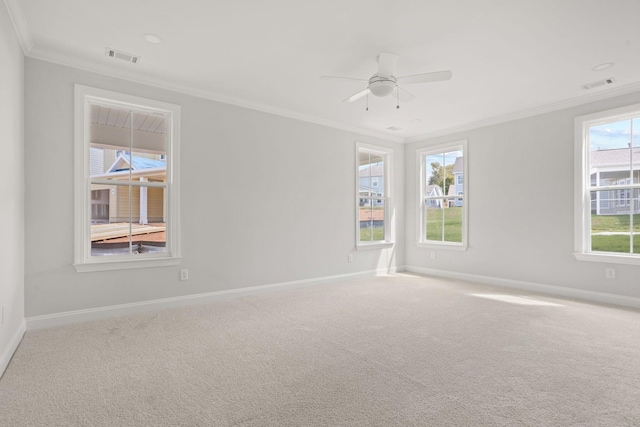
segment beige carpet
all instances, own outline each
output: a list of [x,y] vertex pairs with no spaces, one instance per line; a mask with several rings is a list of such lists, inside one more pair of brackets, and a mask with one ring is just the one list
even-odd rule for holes
[[0,426],[508,426],[640,426],[640,312],[531,295],[467,283],[407,275],[396,275],[221,301],[216,303],[55,328],[27,333],[0,382]]

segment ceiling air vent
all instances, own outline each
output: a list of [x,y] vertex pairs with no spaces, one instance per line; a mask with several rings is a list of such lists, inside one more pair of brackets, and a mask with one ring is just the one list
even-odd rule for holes
[[402,128],[394,126],[389,126],[391,127],[386,128],[387,130],[394,131],[398,131],[402,130]]
[[105,52],[107,56],[136,64],[140,61],[141,57],[137,56],[127,53],[108,48],[107,47]]
[[595,88],[612,84],[615,82],[615,78],[608,78],[606,79],[600,80],[598,81],[583,85],[580,87],[584,90],[589,90]]

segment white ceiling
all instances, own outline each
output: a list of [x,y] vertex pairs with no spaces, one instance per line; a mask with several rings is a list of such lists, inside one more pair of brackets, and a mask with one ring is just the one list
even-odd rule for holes
[[[231,1],[195,0],[120,0],[98,1],[76,0],[5,0],[27,55],[257,109],[406,142],[456,129],[492,123],[640,89],[640,1],[636,0],[386,0],[245,0]],[[377,69],[376,57],[382,50],[400,55],[396,76],[451,69],[454,77],[449,81],[404,87],[417,98],[396,108],[395,99],[369,97],[369,112],[365,111],[365,97],[351,104],[341,100],[365,88],[367,83],[318,79],[327,75],[368,79]],[[138,65],[106,57],[105,53],[106,47],[142,56]],[[617,79],[613,85],[584,91],[580,85],[611,77]],[[156,46],[141,39],[147,33],[159,35],[165,42]],[[612,61],[615,65],[606,71],[592,71],[593,66]],[[385,129],[392,126],[403,129],[395,132]]]

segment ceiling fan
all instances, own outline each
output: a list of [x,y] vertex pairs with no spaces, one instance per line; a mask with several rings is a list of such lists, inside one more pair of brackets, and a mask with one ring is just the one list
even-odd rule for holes
[[394,75],[398,59],[398,55],[393,53],[383,52],[378,55],[378,72],[368,79],[369,80],[345,77],[327,76],[320,76],[324,79],[333,79],[352,80],[366,82],[368,87],[343,100],[343,102],[353,102],[371,93],[372,94],[379,97],[385,97],[395,93],[397,100],[397,109],[401,98],[405,102],[415,99],[415,97],[399,86],[401,85],[433,82],[450,80],[453,73],[449,70],[398,77]]

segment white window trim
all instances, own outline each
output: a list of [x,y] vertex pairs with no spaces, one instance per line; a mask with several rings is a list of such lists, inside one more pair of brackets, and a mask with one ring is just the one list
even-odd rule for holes
[[[96,88],[79,85],[75,85],[75,105],[74,110],[75,128],[74,211],[74,231],[75,249],[74,266],[77,272],[88,272],[178,265],[180,261],[180,209],[179,176],[180,156],[179,152],[180,142],[180,106]],[[168,211],[166,232],[168,253],[140,254],[133,257],[122,257],[116,256],[94,257],[90,256],[90,230],[89,211],[90,207],[89,148],[85,138],[89,133],[88,108],[89,100],[110,101],[126,104],[133,108],[148,110],[155,110],[172,115],[169,150],[169,161],[167,165],[167,182],[168,194],[167,207]]]
[[576,117],[574,129],[574,219],[574,255],[577,260],[595,262],[634,265],[640,265],[640,254],[633,254],[598,252],[591,252],[591,200],[589,190],[591,186],[590,176],[586,173],[589,169],[589,151],[588,128],[595,125],[604,124],[615,121],[640,117],[640,104],[628,106]]
[[[362,250],[381,249],[393,247],[394,243],[393,240],[392,225],[390,219],[391,190],[390,192],[392,179],[391,175],[393,158],[392,155],[392,150],[382,147],[356,142],[355,147],[355,211],[355,234],[356,250]],[[384,207],[384,221],[385,235],[383,241],[360,242],[359,203],[360,198],[359,187],[360,176],[359,175],[359,152],[361,150],[378,154],[385,156],[384,174],[383,183],[383,194],[386,195],[380,199],[385,200]],[[377,199],[374,194],[371,199]]]
[[[417,203],[416,246],[421,248],[466,251],[468,248],[468,219],[469,191],[468,168],[469,162],[468,141],[465,139],[452,142],[439,144],[421,148],[416,150],[416,170],[418,174]],[[425,212],[423,208],[423,201],[426,196],[424,192],[426,185],[426,166],[423,159],[426,155],[462,149],[464,158],[463,165],[463,178],[466,182],[464,187],[463,198],[462,243],[427,241],[424,236],[425,218]],[[446,193],[443,197],[447,197]]]

